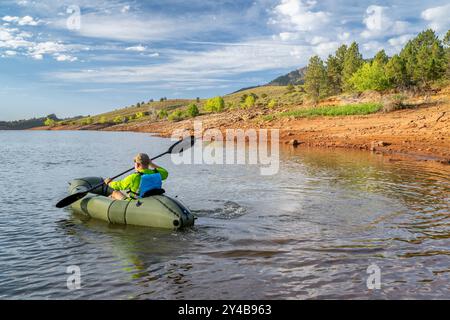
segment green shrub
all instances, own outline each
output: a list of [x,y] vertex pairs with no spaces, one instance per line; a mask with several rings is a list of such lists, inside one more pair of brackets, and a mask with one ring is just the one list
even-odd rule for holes
[[168,112],[164,109],[162,109],[158,111],[157,116],[160,119],[164,119],[168,117]]
[[268,104],[268,106],[267,104],[268,108],[272,109],[276,107],[278,104],[277,100],[273,99],[271,99]]
[[275,120],[276,116],[275,118],[275,115],[271,114],[269,115],[264,115],[262,118],[263,121],[267,121],[269,122]]
[[186,116],[186,114],[181,110],[176,110],[169,114],[168,116],[168,120],[174,122],[180,121],[184,119]]
[[140,119],[144,117],[145,117],[145,113],[143,112],[137,112],[135,115],[135,119]]
[[390,86],[389,80],[382,64],[376,61],[371,62],[373,63],[368,62],[363,64],[363,66],[355,72],[352,76],[349,81],[353,86],[357,90],[361,92],[366,90],[370,90],[381,91],[388,89]]
[[253,95],[249,95],[245,100],[244,104],[245,108],[250,108],[254,106],[256,101],[254,96]]
[[126,122],[127,121],[123,118],[125,117],[120,116],[116,116],[113,121],[114,123],[118,124]]
[[264,94],[261,94],[261,98],[265,99],[265,97],[266,99],[268,95],[266,93],[262,93]]
[[89,117],[85,118],[81,120],[81,125],[90,125],[94,123],[94,122],[93,118]]
[[47,118],[44,123],[45,127],[46,126],[52,127],[56,125],[56,121],[54,119],[48,118]]
[[186,112],[189,117],[195,117],[199,115],[199,110],[196,104],[190,104],[188,107]]
[[108,122],[106,117],[104,116],[102,116],[98,121],[98,123],[103,124],[107,123]]
[[219,96],[212,98],[207,100],[204,109],[209,112],[220,112],[224,110],[225,103],[224,102],[223,98]]

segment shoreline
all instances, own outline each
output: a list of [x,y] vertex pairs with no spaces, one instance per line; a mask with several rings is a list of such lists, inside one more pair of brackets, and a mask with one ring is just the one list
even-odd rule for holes
[[378,113],[361,116],[320,117],[310,118],[283,118],[268,122],[261,121],[261,116],[268,114],[267,110],[236,110],[199,116],[194,119],[189,119],[177,122],[161,121],[153,122],[149,121],[135,122],[117,125],[101,125],[97,124],[81,126],[38,127],[29,130],[65,130],[118,131],[150,133],[160,137],[170,137],[173,131],[177,129],[185,129],[193,131],[193,121],[202,121],[203,131],[210,129],[218,129],[223,133],[228,129],[280,129],[280,143],[290,145],[301,148],[302,146],[328,148],[357,149],[385,155],[396,158],[407,158],[419,161],[433,161],[448,165],[450,164],[450,145],[448,137],[450,130],[450,103],[435,103],[430,105],[412,109],[406,109],[385,113]]

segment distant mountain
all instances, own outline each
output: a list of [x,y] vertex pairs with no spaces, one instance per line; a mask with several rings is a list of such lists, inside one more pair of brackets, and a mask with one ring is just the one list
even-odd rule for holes
[[257,88],[262,86],[260,85],[255,85],[257,86],[253,86],[242,88],[233,92],[229,94],[226,95],[229,95],[234,94],[239,92],[247,90]]
[[44,126],[44,122],[46,121],[47,117],[56,121],[67,120],[73,120],[81,118],[81,116],[73,118],[63,119],[59,119],[55,114],[51,114],[45,117],[28,119],[24,120],[10,121],[0,121],[0,130],[24,130],[42,126]]
[[285,86],[290,84],[295,85],[303,84],[306,72],[307,67],[303,67],[303,68],[298,69],[291,72],[285,75],[279,77],[273,80],[266,85],[279,86]]

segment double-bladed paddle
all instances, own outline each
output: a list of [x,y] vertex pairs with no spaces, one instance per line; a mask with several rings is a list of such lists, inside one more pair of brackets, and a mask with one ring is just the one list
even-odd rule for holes
[[[174,154],[181,153],[186,150],[193,146],[195,142],[195,136],[190,136],[178,141],[174,144],[165,152],[157,156],[152,158],[151,161],[152,161],[167,154]],[[56,204],[56,208],[63,208],[81,199],[94,190],[102,186],[105,182],[102,182],[86,191],[81,192],[73,194],[63,199]],[[135,169],[134,167],[121,173],[110,179],[113,180]]]

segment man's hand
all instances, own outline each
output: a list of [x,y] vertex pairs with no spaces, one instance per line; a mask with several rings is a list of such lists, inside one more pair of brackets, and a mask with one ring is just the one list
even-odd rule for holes
[[104,180],[104,182],[107,186],[112,180],[110,178],[108,178]]

